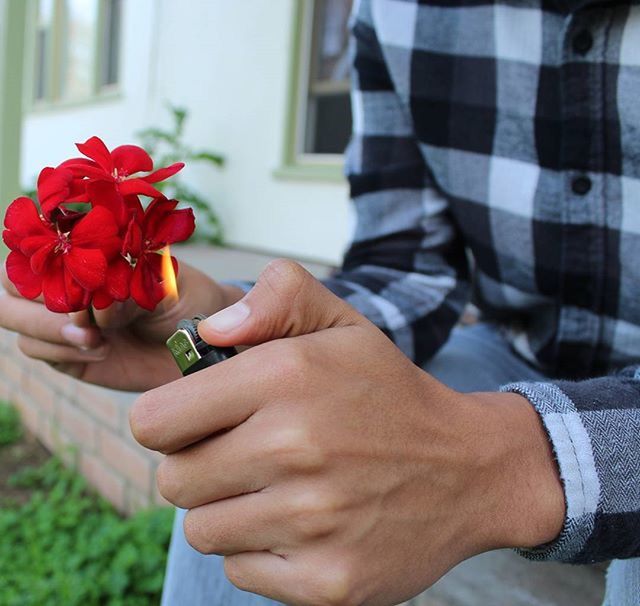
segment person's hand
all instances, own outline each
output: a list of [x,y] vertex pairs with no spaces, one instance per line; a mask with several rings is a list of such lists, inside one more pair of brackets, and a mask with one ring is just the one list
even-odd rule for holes
[[188,510],[185,520],[186,539],[198,552],[224,554],[226,575],[237,587],[293,605],[394,605],[419,593],[457,563],[479,552],[505,546],[533,546],[551,540],[560,532],[564,515],[563,493],[547,439],[536,412],[522,396],[511,394],[462,394],[449,389],[412,364],[381,331],[292,262],[280,261],[271,264],[245,299],[199,326],[202,337],[215,345],[260,344],[220,364],[140,396],[129,416],[134,437],[146,447],[168,454],[158,469],[159,490],[169,501]]
[[164,343],[174,330],[179,319],[199,313],[214,313],[238,300],[243,294],[240,289],[220,285],[187,264],[181,263],[178,281],[181,297],[174,303],[161,303],[153,314],[146,312],[132,302],[114,305],[103,311],[94,311],[96,325],[93,324],[87,311],[70,314],[59,314],[47,310],[41,300],[32,301],[22,298],[7,277],[3,264],[0,273],[0,280],[5,292],[0,289],[0,327],[19,333],[18,346],[25,355],[48,363],[56,369],[88,382],[116,389],[141,391],[161,385],[180,376],[176,365]]

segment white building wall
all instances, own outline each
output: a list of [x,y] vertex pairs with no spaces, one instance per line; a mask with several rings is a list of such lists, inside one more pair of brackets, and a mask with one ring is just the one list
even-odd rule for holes
[[273,253],[338,263],[348,236],[347,185],[275,179],[272,172],[279,166],[285,141],[291,31],[295,0],[125,0],[121,63],[121,96],[117,99],[74,107],[28,113],[24,123],[22,177],[24,183],[30,183],[40,167],[53,164],[75,153],[72,144],[97,133],[111,146],[134,141],[134,133],[147,126],[167,123],[166,102],[184,106],[191,112],[186,135],[190,144],[214,149],[227,156],[227,166],[217,174],[202,168],[185,169],[190,183],[211,198],[224,223],[228,243]]

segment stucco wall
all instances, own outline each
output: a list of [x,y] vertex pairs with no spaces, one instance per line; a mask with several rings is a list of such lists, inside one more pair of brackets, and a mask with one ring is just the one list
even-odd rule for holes
[[291,32],[295,0],[183,0],[130,0],[124,3],[121,73],[121,95],[116,99],[73,107],[30,112],[24,121],[21,178],[28,185],[43,165],[54,164],[73,153],[73,143],[98,133],[111,146],[132,141],[136,130],[168,120],[163,107],[166,101],[185,106],[192,112],[186,133],[190,143],[217,149],[229,158],[227,167],[217,175],[201,169],[186,169],[191,183],[212,198],[223,219],[229,243],[273,253],[337,263],[348,238],[347,188],[344,184],[282,180],[273,176],[281,161],[285,135]]

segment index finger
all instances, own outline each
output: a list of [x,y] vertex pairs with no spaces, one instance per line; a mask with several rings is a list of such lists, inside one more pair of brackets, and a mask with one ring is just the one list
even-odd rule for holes
[[147,448],[165,453],[174,452],[222,430],[234,427],[242,423],[261,407],[266,399],[269,368],[265,361],[269,357],[260,352],[266,346],[259,346],[204,370],[145,393],[137,399],[130,412],[130,424],[133,435],[138,442]]

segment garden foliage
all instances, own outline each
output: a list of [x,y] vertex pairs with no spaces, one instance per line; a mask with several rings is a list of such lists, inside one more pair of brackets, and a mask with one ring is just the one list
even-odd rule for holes
[[[103,499],[89,491],[84,479],[75,472],[66,468],[58,458],[53,458],[39,468],[24,468],[9,480],[10,486],[30,489],[31,495],[26,503],[0,501],[0,605],[7,606],[153,606],[159,604],[173,512],[169,509],[156,509],[140,512],[127,519],[123,518]],[[7,435],[5,421],[0,419],[0,435]]]

